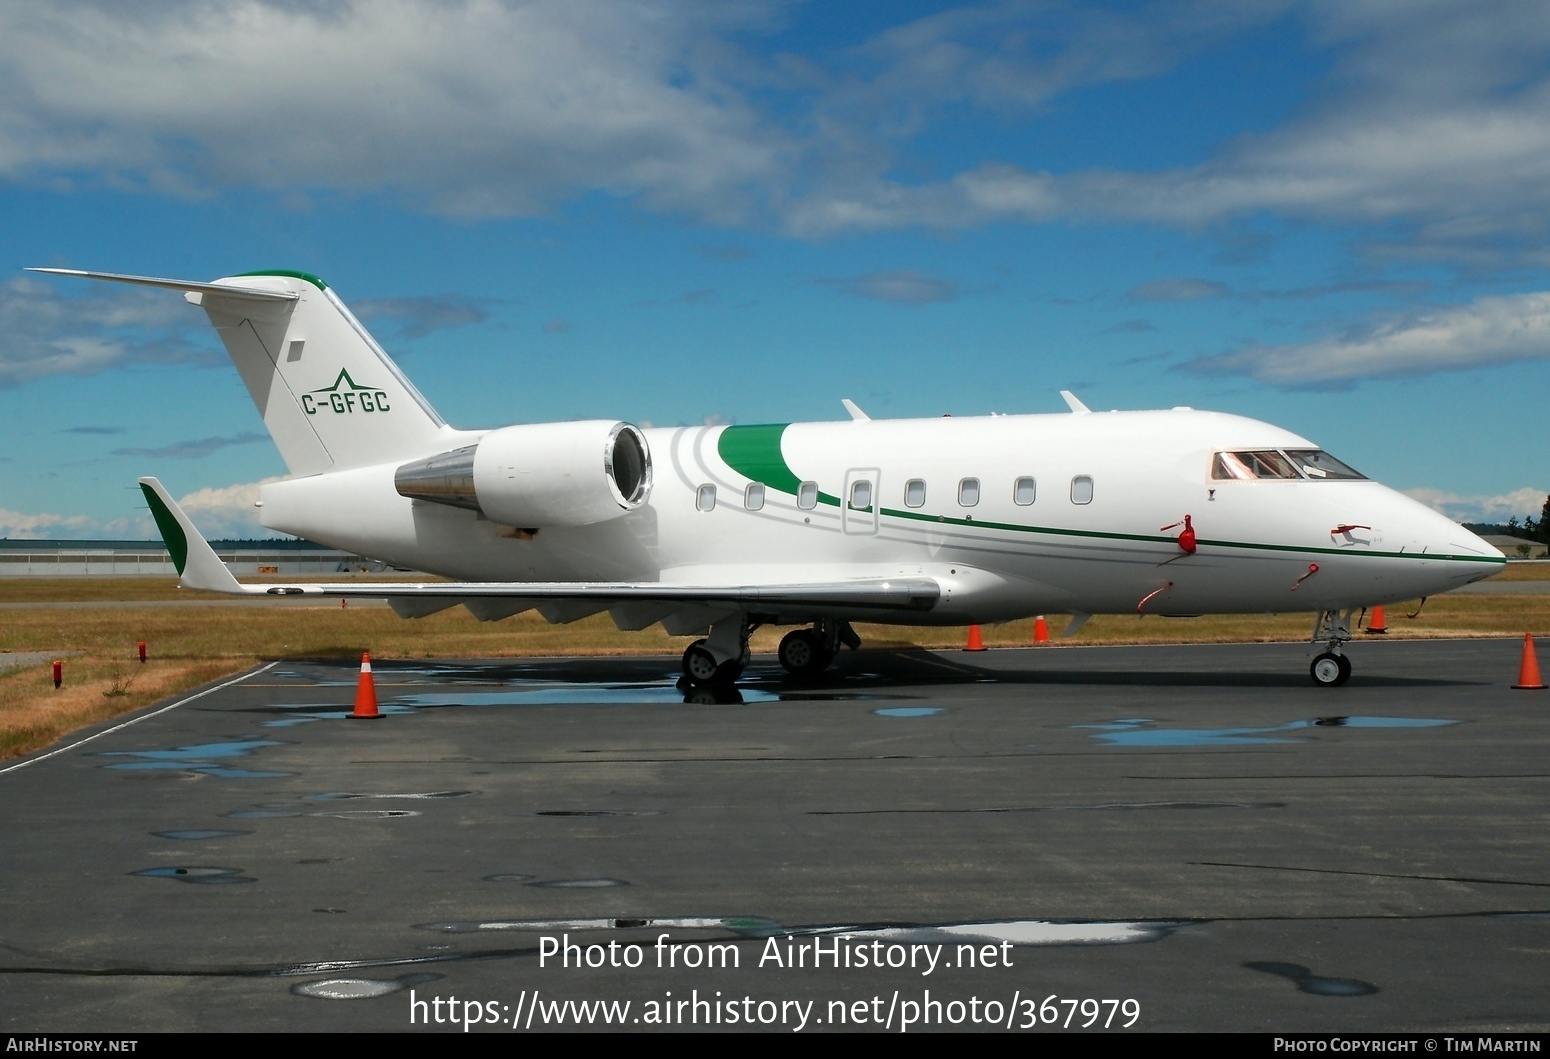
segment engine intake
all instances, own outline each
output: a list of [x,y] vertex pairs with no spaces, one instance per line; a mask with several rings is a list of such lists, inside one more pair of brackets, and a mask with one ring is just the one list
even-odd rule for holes
[[645,436],[635,425],[616,421],[583,421],[506,427],[486,434],[477,443],[402,465],[395,472],[395,489],[404,497],[478,511],[493,522],[527,528],[588,525],[621,516],[647,503],[652,488],[652,464]]

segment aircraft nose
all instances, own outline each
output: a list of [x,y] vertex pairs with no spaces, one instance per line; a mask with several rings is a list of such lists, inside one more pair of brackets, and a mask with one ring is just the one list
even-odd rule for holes
[[1441,515],[1432,512],[1435,522],[1428,529],[1425,551],[1429,555],[1445,556],[1451,568],[1452,579],[1458,586],[1485,579],[1500,573],[1504,566],[1505,557],[1502,552],[1463,526]]

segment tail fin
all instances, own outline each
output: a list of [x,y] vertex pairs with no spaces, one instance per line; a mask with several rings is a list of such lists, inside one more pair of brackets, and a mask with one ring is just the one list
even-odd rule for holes
[[447,425],[322,279],[302,272],[275,271],[244,274],[208,283],[57,269],[35,269],[44,272],[181,290],[188,301],[204,308],[243,379],[290,472],[302,476],[434,453]]

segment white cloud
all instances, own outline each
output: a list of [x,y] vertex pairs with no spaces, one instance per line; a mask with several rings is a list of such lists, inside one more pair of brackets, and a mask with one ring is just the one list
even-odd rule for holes
[[717,34],[764,23],[767,4],[582,0],[536,0],[532,2],[394,0],[318,5],[239,0],[218,4],[182,0],[158,4],[0,5],[0,175],[72,174],[189,194],[234,185],[289,191],[318,187],[404,194],[439,212],[470,217],[539,213],[562,197],[593,190],[641,198],[650,206],[728,219],[741,213],[743,190],[776,169],[785,138],[717,78]]
[[1511,517],[1517,517],[1520,521],[1526,516],[1539,517],[1550,491],[1542,488],[1525,487],[1494,496],[1464,495],[1431,488],[1419,488],[1405,491],[1408,496],[1458,521],[1504,523]]
[[[0,178],[148,188],[186,194],[259,187],[285,198],[322,190],[387,194],[442,214],[470,217],[532,215],[595,192],[718,225],[768,226],[814,239],[848,231],[1060,220],[1139,221],[1191,228],[1262,213],[1367,226],[1371,251],[1471,264],[1550,260],[1550,7],[1513,0],[1433,0],[1418,6],[1368,0],[1194,0],[1122,6],[1063,2],[974,4],[902,23],[852,47],[781,52],[787,0],[528,0],[329,2],[165,0],[158,4],[0,4]],[[992,146],[939,177],[940,159],[915,147],[924,133],[963,114],[1027,122],[1084,87],[1162,77],[1194,57],[1235,47],[1242,34],[1292,34],[1327,69],[1289,120],[1224,143],[1206,160],[1161,170],[1061,171],[1058,154],[1010,165]],[[57,350],[61,370],[88,370],[115,351],[85,347]]]
[[209,350],[184,337],[203,322],[199,314],[165,292],[96,288],[68,298],[61,295],[60,284],[23,276],[0,282],[0,387],[17,385],[37,378],[61,374],[93,374],[135,362],[202,361],[210,357]]
[[1187,367],[1194,371],[1242,374],[1273,384],[1297,387],[1341,386],[1362,378],[1428,374],[1484,367],[1513,361],[1550,357],[1550,291],[1516,295],[1483,297],[1467,305],[1428,310],[1369,325],[1344,334],[1301,344],[1259,345],[1191,362]]
[[261,526],[257,517],[256,504],[261,486],[284,480],[280,475],[256,482],[198,489],[180,498],[177,502],[205,537],[243,539],[273,537],[276,533]]
[[[109,520],[102,520],[83,515],[66,515],[54,513],[31,514],[0,508],[0,537],[48,539],[158,539],[158,533],[148,511],[140,504],[132,514]],[[197,489],[177,501],[203,535],[211,539],[249,539],[275,537],[275,533],[259,525],[255,506],[260,487],[283,479],[274,477],[257,482]]]
[[0,538],[71,538],[91,535],[89,531],[94,527],[93,521],[83,516],[66,516],[54,514],[31,514],[0,508]]
[[1543,247],[1550,229],[1550,8],[1507,0],[1440,0],[1417,6],[1340,0],[1294,2],[1202,7],[1161,4],[1132,10],[1071,13],[1059,4],[1030,11],[1010,5],[937,16],[883,34],[868,52],[887,55],[894,64],[865,82],[866,97],[878,112],[900,109],[898,143],[924,126],[933,104],[966,99],[988,110],[1035,107],[1084,84],[1158,76],[1202,49],[1232,46],[1227,35],[1293,12],[1331,67],[1302,111],[1281,126],[1230,140],[1203,162],[1156,171],[1092,170],[1060,173],[986,159],[942,180],[900,180],[892,156],[817,187],[786,207],[786,227],[799,235],[918,226],[953,228],[1013,220],[1146,221],[1189,228],[1265,213],[1329,222],[1401,226],[1372,236],[1374,253],[1452,260],[1478,267],[1512,260],[1550,264]]

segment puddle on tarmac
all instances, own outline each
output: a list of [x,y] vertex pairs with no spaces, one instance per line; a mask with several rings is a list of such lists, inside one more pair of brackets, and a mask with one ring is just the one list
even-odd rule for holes
[[553,880],[535,881],[524,884],[529,886],[541,888],[581,889],[620,887],[631,885],[626,881],[609,878],[588,878],[589,879]]
[[413,800],[432,799],[451,799],[475,796],[482,792],[475,790],[454,790],[450,791],[387,793],[328,792],[305,796],[307,801],[349,800],[354,799],[409,799]]
[[710,918],[608,918],[541,920],[498,920],[416,924],[416,929],[446,933],[472,933],[492,931],[546,931],[661,928],[692,929],[724,929],[740,934],[751,931],[772,931],[779,933],[782,929],[777,922],[759,917],[724,917]]
[[595,818],[618,817],[637,817],[660,816],[664,814],[662,810],[649,809],[645,810],[561,810],[535,811],[534,815],[545,817],[568,817]]
[[872,710],[875,715],[887,717],[906,718],[922,717],[937,715],[946,712],[944,708],[930,707],[891,707]]
[[241,875],[242,869],[210,866],[169,866],[138,871],[131,874],[139,877],[166,878],[189,883],[214,885],[251,883],[257,880]]
[[534,880],[536,876],[530,874],[512,873],[497,873],[482,877],[484,881],[497,882],[526,882]]
[[[379,712],[387,715],[410,713],[417,709],[507,706],[597,706],[671,704],[732,705],[786,701],[829,701],[879,698],[876,694],[791,688],[778,679],[752,679],[733,686],[694,688],[669,673],[650,681],[582,682],[533,678],[494,680],[476,674],[459,676],[453,669],[385,670],[391,679],[406,674],[436,678],[393,682],[464,685],[469,691],[380,694]],[[266,727],[285,727],[347,717],[351,711],[337,703],[311,703],[272,704],[255,712],[279,712],[286,716],[261,723]],[[354,686],[356,679],[313,679],[293,670],[275,674],[305,682],[306,686],[325,687]]]
[[174,770],[191,771],[223,778],[280,778],[295,774],[286,772],[246,770],[223,765],[220,760],[244,756],[261,748],[283,744],[277,741],[263,740],[245,740],[194,745],[164,750],[134,751],[99,751],[96,756],[134,758],[139,760],[110,764],[102,767],[115,770]]
[[393,979],[375,979],[348,977],[326,979],[293,985],[290,991],[295,995],[328,1000],[349,1000],[368,999],[391,994],[415,986],[442,979],[442,975],[421,973],[408,975]]
[[1286,978],[1296,984],[1300,991],[1315,995],[1333,997],[1349,997],[1370,995],[1379,992],[1378,987],[1370,983],[1354,979],[1331,978],[1314,975],[1309,968],[1297,964],[1277,962],[1253,962],[1242,965],[1249,969]]
[[1458,725],[1457,720],[1361,716],[1332,716],[1294,721],[1277,726],[1229,728],[1175,729],[1146,727],[1157,723],[1148,719],[1121,719],[1101,724],[1076,725],[1072,728],[1091,730],[1093,737],[1111,746],[1133,747],[1226,746],[1294,743],[1305,741],[1299,737],[1277,734],[1312,728],[1338,727],[1353,728],[1425,728]]
[[260,807],[254,809],[233,811],[223,814],[224,818],[240,820],[274,819],[304,817],[360,820],[397,819],[421,816],[421,811],[411,810],[344,810],[321,812],[304,812],[280,808]]
[[252,834],[252,831],[238,830],[208,829],[190,829],[188,830],[173,830],[152,832],[153,836],[170,839],[193,841],[199,841]]
[[912,943],[1007,943],[1019,946],[1059,946],[1131,944],[1157,941],[1172,933],[1179,924],[1168,922],[1071,922],[1036,920],[1017,920],[937,925],[873,927],[841,927],[791,931],[793,935],[821,934],[863,939],[875,939]]

